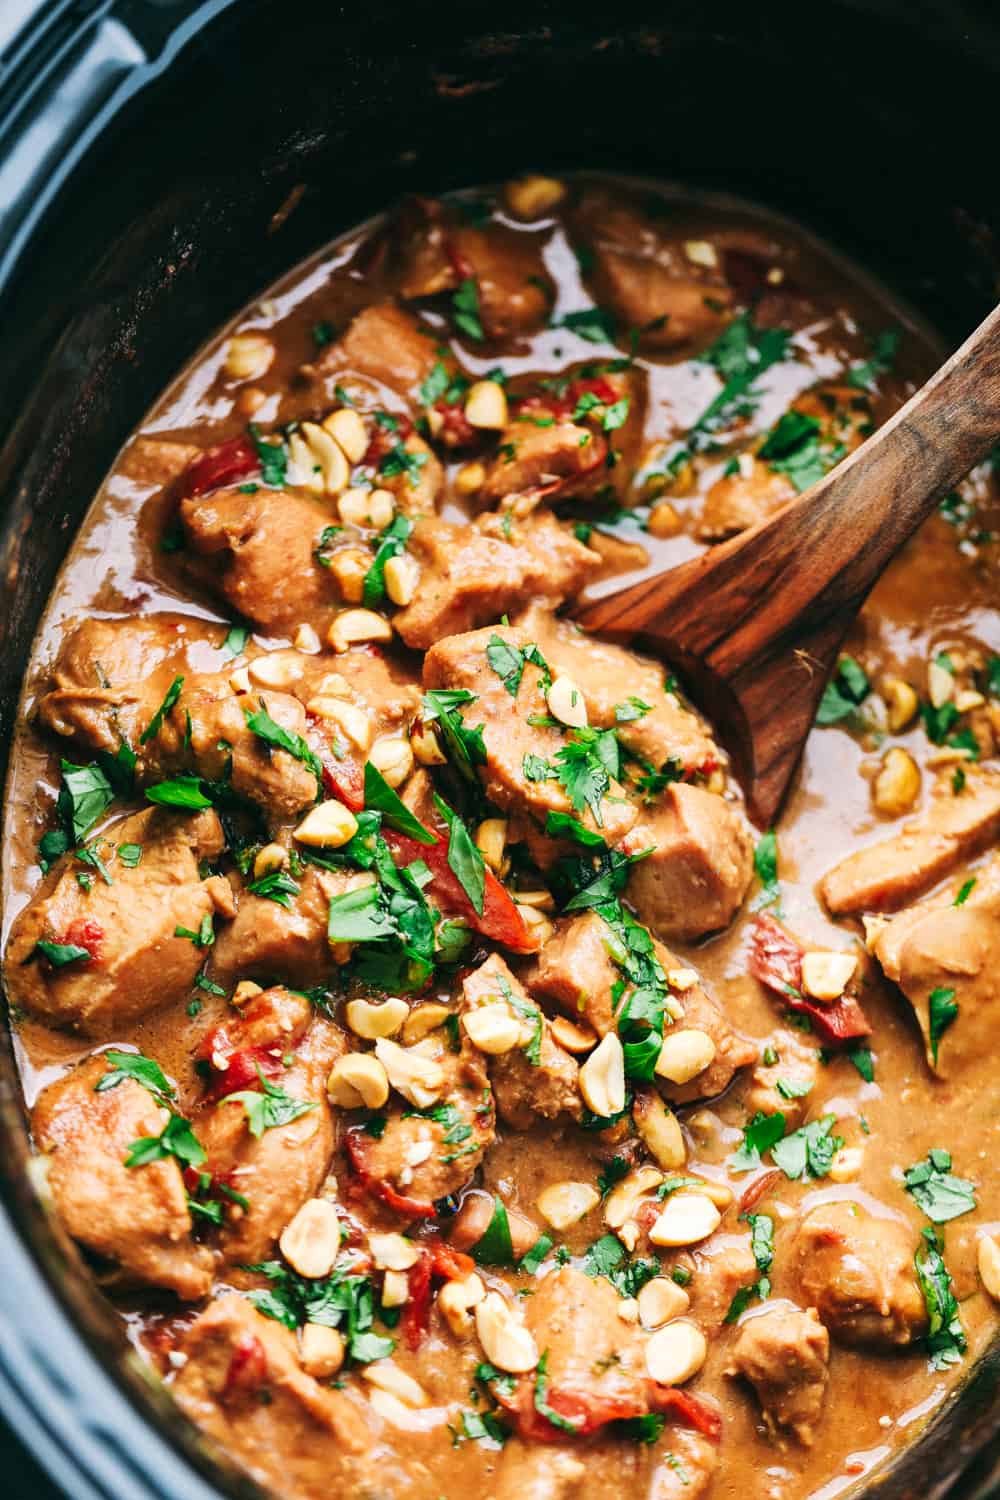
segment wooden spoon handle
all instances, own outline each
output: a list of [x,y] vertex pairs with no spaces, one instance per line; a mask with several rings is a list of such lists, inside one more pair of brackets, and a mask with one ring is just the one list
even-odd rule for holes
[[[710,661],[715,672],[729,677],[765,643],[811,635],[822,621],[857,610],[888,562],[938,502],[1000,438],[1000,311],[997,307],[925,386],[861,447],[798,500],[758,526],[681,567],[598,601],[574,613],[585,628],[612,631],[618,636],[647,632],[683,643],[684,653]],[[686,607],[695,592],[698,597],[697,613]]]

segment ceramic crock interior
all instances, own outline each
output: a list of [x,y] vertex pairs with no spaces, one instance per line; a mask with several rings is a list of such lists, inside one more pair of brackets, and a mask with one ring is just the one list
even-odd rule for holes
[[[437,190],[498,178],[519,167],[610,167],[738,193],[795,216],[871,267],[956,344],[992,304],[997,275],[993,236],[1000,196],[983,160],[1000,74],[1000,26],[974,7],[867,0],[798,5],[619,4],[599,15],[568,4],[507,5],[500,18],[467,3],[404,7],[373,0],[351,7],[242,0],[189,41],[162,76],[118,112],[45,219],[5,296],[0,399],[0,564],[5,585],[0,622],[0,740],[6,747],[20,680],[41,609],[74,528],[121,442],[162,387],[209,333],[279,272],[406,189]],[[10,1050],[0,1050],[0,1129],[9,1247],[29,1248],[75,1321],[145,1415],[191,1444],[191,1434],[126,1357],[116,1321],[38,1205],[25,1172],[27,1140]],[[934,1494],[981,1445],[992,1424],[999,1349],[880,1485],[884,1497]],[[132,1463],[150,1493],[152,1455],[137,1455]],[[133,7],[121,6],[123,21],[142,24]]]

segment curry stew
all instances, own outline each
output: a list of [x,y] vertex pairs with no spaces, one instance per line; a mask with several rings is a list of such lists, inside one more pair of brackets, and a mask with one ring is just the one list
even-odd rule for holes
[[862,442],[937,364],[934,342],[877,287],[797,228],[740,205],[607,178],[523,178],[495,190],[407,202],[301,266],[198,356],[123,450],[59,579],[35,652],[7,800],[5,977],[44,1193],[183,1410],[256,1478],[282,1496],[514,1500],[837,1495],[919,1431],[992,1334],[1000,1281],[994,1014],[1000,980],[1000,617],[996,614],[998,491],[986,465],[949,497],[876,589],[826,691],[795,790],[776,830],[751,828],[722,746],[665,664],[575,630],[563,606],[729,537],[787,504]]

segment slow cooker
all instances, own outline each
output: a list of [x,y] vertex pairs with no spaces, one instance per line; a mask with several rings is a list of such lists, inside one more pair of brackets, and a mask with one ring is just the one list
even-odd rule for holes
[[[1000,68],[1000,14],[990,0],[772,0],[756,7],[719,0],[619,0],[613,8],[550,1],[416,5],[253,0],[49,0],[26,18],[0,57],[0,735],[6,754],[20,682],[39,615],[77,523],[125,436],[202,340],[280,272],[405,189],[442,190],[528,168],[610,167],[736,192],[788,213],[871,267],[956,345],[997,299],[1000,201],[992,159]],[[5,1027],[0,1048],[0,1412],[60,1491],[83,1500],[196,1500],[253,1488],[178,1415],[36,1195],[10,1037]],[[886,1498],[1000,1494],[990,1477],[1000,1449],[999,1344],[898,1461],[866,1486]]]

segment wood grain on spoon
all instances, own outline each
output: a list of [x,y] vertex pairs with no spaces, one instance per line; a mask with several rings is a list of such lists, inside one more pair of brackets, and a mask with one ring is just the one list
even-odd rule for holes
[[881,429],[808,492],[756,527],[684,564],[579,608],[573,613],[582,626],[620,640],[639,639],[684,671],[695,699],[710,716],[733,755],[753,818],[762,826],[770,823],[779,809],[815,715],[818,702],[850,624],[885,567],[941,499],[988,453],[1000,436],[1000,311],[997,307],[939,371]]

